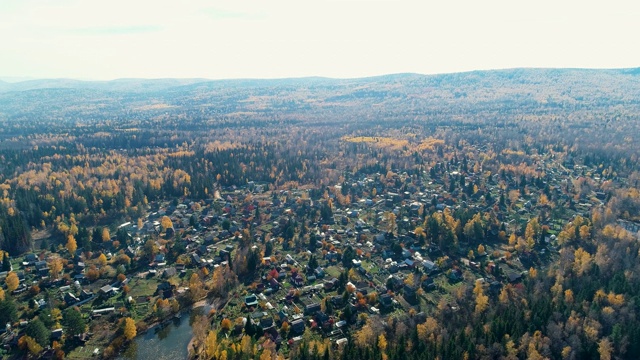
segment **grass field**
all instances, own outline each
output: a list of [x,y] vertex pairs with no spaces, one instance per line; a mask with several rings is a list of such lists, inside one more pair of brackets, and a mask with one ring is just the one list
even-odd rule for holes
[[157,288],[159,281],[157,278],[141,279],[137,278],[133,278],[129,283],[130,291],[129,295],[134,298],[142,296],[153,296]]

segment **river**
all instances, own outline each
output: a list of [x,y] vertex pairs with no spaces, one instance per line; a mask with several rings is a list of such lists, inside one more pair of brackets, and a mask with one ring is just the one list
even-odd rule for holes
[[192,337],[192,324],[196,316],[205,314],[206,307],[200,307],[183,314],[179,319],[173,319],[165,324],[152,327],[145,333],[135,338],[125,350],[118,358],[120,360],[145,360],[147,359],[160,360],[188,359],[188,345]]

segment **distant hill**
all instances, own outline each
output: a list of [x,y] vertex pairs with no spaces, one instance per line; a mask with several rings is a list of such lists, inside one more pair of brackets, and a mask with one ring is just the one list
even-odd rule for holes
[[241,88],[264,87],[336,85],[376,84],[394,82],[410,85],[437,86],[451,86],[455,87],[474,84],[487,86],[496,85],[506,82],[521,84],[542,84],[546,81],[566,80],[577,77],[581,77],[583,81],[595,80],[600,81],[604,77],[631,80],[640,74],[640,68],[618,69],[538,69],[518,68],[516,69],[477,71],[431,75],[426,75],[411,73],[392,74],[362,78],[343,79],[320,77],[287,78],[275,79],[234,79],[214,80],[197,78],[193,79],[119,79],[108,81],[86,81],[70,79],[40,79],[14,82],[0,80],[0,92],[23,91],[42,89],[88,89],[124,92],[152,92],[180,88]]
[[452,121],[447,119],[472,123],[517,117],[526,113],[558,120],[557,114],[571,114],[571,118],[594,121],[603,114],[640,113],[640,68],[603,70],[583,69],[514,69],[427,75],[409,73],[350,79],[337,79],[317,77],[278,79],[233,79],[223,80],[189,79],[121,79],[110,81],[83,81],[66,79],[34,80],[15,83],[0,82],[0,121],[67,120],[99,122],[106,119],[144,119],[160,118],[187,119],[182,125],[199,121],[208,123],[244,119],[250,121],[257,119],[276,121],[285,117],[294,122],[315,123],[354,121],[393,125],[395,121]]
[[39,89],[89,89],[109,91],[136,92],[158,91],[178,86],[187,85],[202,82],[208,80],[202,79],[120,79],[109,81],[85,81],[70,79],[40,79],[17,82],[13,83],[5,82],[0,83],[0,92],[19,91],[25,91]]

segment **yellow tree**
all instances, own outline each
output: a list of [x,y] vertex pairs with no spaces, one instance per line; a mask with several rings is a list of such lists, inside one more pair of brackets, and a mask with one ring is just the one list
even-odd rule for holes
[[503,287],[499,295],[499,299],[500,303],[506,305],[509,301],[509,295],[508,291],[506,287]]
[[73,257],[77,249],[77,244],[75,239],[73,235],[69,234],[68,237],[66,247],[72,257]]
[[355,340],[357,345],[364,348],[365,347],[369,346],[374,340],[375,342],[375,335],[373,331],[369,325],[368,324],[364,326],[360,330],[356,332]]
[[396,216],[393,212],[389,212],[386,214],[387,224],[387,232],[391,233],[392,232],[394,231],[396,223]]
[[227,318],[226,318],[221,321],[221,329],[227,331],[229,331],[231,327],[231,320]]
[[260,357],[260,360],[271,360],[272,358],[272,354],[270,350],[269,349],[265,349],[262,353]]
[[37,343],[34,339],[26,335],[21,337],[18,341],[18,346],[22,349],[27,349],[32,355],[36,355],[40,353],[43,349],[42,346]]
[[439,326],[436,319],[430,316],[425,323],[417,325],[417,330],[419,339],[423,341],[427,341],[431,335],[439,331]]
[[166,229],[174,227],[173,226],[171,219],[167,216],[163,216],[161,220],[161,225],[164,231],[165,230],[166,232]]
[[509,238],[509,245],[511,246],[515,246],[517,242],[517,237],[515,233],[512,233]]
[[62,319],[62,314],[61,310],[57,308],[53,308],[51,311],[51,318],[55,323],[56,328],[60,328],[60,322]]
[[598,351],[600,355],[600,359],[603,360],[610,360],[612,357],[613,349],[614,351],[613,346],[611,342],[608,338],[603,338],[598,344]]
[[540,232],[540,226],[537,219],[533,218],[527,225],[525,231],[525,241],[526,239],[528,249],[531,250],[535,245],[535,240],[538,236]]
[[98,264],[101,266],[105,266],[107,263],[107,259],[104,253],[102,253],[98,258]]
[[572,290],[571,289],[567,289],[566,291],[565,289],[564,296],[565,302],[571,304],[569,303],[573,303],[574,299],[574,295]]
[[202,296],[203,292],[203,285],[202,281],[197,273],[192,273],[192,274],[189,280],[189,290],[194,300],[198,299]]
[[579,277],[585,272],[590,269],[593,260],[590,253],[589,253],[580,247],[574,253],[574,261],[573,268]]
[[217,335],[215,331],[213,331],[209,330],[207,336],[205,340],[205,349],[206,357],[211,360],[214,356],[218,347]]
[[543,206],[545,206],[549,204],[549,201],[547,196],[543,193],[544,194],[541,194],[538,201],[538,205]]
[[18,288],[19,284],[19,279],[16,273],[12,271],[10,271],[5,280],[6,285],[9,292],[12,292]]
[[384,353],[386,349],[388,344],[385,336],[383,335],[385,334],[380,334],[378,337],[378,347],[382,353]]
[[136,326],[135,322],[132,318],[128,317],[124,319],[124,335],[127,340],[132,340],[137,334]]
[[61,258],[59,257],[54,257],[49,260],[48,265],[50,272],[51,276],[53,279],[57,279],[61,272],[63,268],[63,262]]
[[4,301],[5,299],[5,294],[4,290],[0,287],[0,301]]
[[484,312],[488,306],[488,296],[484,295],[481,281],[477,281],[475,286],[473,290],[473,292],[476,296],[476,302],[475,311],[478,315]]
[[102,231],[102,241],[105,242],[110,241],[110,233],[108,228],[106,227],[104,227]]

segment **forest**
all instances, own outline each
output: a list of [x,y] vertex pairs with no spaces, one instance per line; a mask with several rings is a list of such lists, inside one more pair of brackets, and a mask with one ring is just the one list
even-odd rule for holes
[[[359,79],[310,78],[269,80],[125,80],[109,82],[37,81],[0,85],[0,243],[5,259],[42,251],[68,258],[70,274],[78,260],[74,249],[83,249],[83,262],[97,262],[102,253],[125,254],[133,238],[114,225],[128,222],[141,225],[165,203],[203,203],[217,200],[216,193],[228,194],[261,185],[263,198],[234,198],[229,205],[245,212],[236,228],[237,255],[229,268],[238,278],[238,290],[270,272],[268,265],[246,264],[252,253],[242,239],[253,239],[262,256],[309,253],[324,258],[335,250],[343,258],[375,261],[385,250],[400,257],[411,245],[444,253],[432,259],[450,275],[477,257],[481,270],[469,271],[457,289],[435,299],[424,295],[421,305],[388,315],[368,313],[367,306],[376,302],[345,290],[345,299],[354,298],[356,313],[344,307],[334,316],[350,323],[345,345],[308,335],[285,348],[287,357],[305,359],[640,359],[640,261],[640,148],[640,71],[636,69],[610,70],[554,69],[517,69],[440,75],[399,74]],[[338,208],[345,213],[360,208],[362,221],[372,223],[372,233],[359,233],[362,242],[376,238],[374,229],[384,229],[391,241],[371,251],[332,249],[331,244],[316,242],[314,229],[330,223]],[[206,335],[223,330],[215,326],[202,333],[202,358],[275,358],[286,353],[248,330],[257,347],[245,346],[246,341]],[[164,231],[173,226],[162,225],[163,240],[154,235],[166,255],[180,257],[179,242],[204,216],[200,211],[175,240]],[[494,292],[472,277],[495,275],[493,265],[526,270],[521,280],[511,282],[505,272],[494,277],[504,285]],[[275,210],[284,192],[305,192],[286,212],[298,211],[283,221]],[[404,200],[385,211],[366,211],[361,203],[395,198],[396,194],[407,194]],[[22,317],[40,317],[11,295],[8,282],[0,297],[0,307],[15,302]],[[149,261],[143,255],[124,267],[124,275],[142,270]],[[344,260],[334,268],[348,274],[352,265]],[[403,283],[421,287],[410,270]],[[414,275],[423,281],[430,277],[420,269]],[[210,271],[200,269],[199,276],[206,279]],[[345,220],[345,232],[355,221]],[[386,286],[389,295],[400,292]],[[265,242],[272,235],[277,245]],[[214,297],[214,285],[206,286]],[[315,205],[303,206],[309,198]]]

